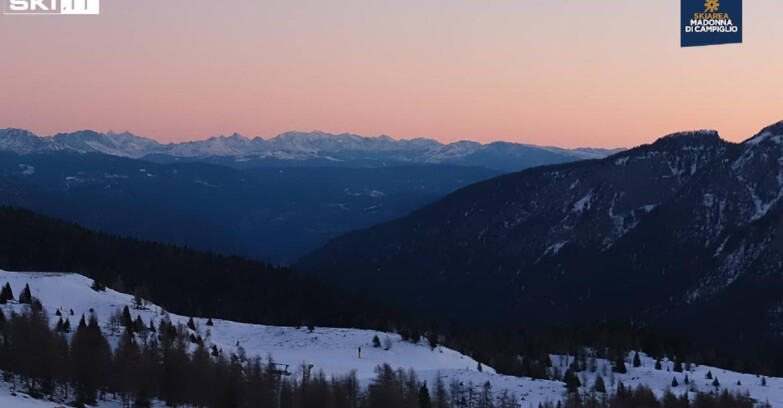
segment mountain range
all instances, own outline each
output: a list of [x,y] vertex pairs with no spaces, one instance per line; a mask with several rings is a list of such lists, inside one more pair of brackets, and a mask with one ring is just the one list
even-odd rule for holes
[[0,129],[0,151],[14,152],[21,155],[57,152],[96,153],[165,163],[180,162],[203,162],[240,168],[304,166],[379,167],[420,164],[445,164],[483,167],[505,171],[514,171],[541,165],[604,157],[622,149],[604,149],[582,148],[572,150],[504,142],[485,144],[467,141],[445,144],[429,139],[395,140],[387,136],[367,137],[347,133],[337,135],[320,132],[287,132],[267,140],[258,137],[251,139],[237,135],[213,137],[206,140],[178,143],[162,144],[152,139],[136,136],[128,132],[118,133],[113,132],[103,133],[87,130],[41,137],[22,129]]
[[767,127],[745,143],[727,143],[714,131],[683,132],[603,159],[534,168],[471,185],[402,218],[337,238],[294,265],[300,270],[320,274],[386,299],[433,309],[444,317],[497,326],[566,324],[622,320],[686,332],[749,351],[748,344],[780,344],[783,337],[783,161],[783,122]]

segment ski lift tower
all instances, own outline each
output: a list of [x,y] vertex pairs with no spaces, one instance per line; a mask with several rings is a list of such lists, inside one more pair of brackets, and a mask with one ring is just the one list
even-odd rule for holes
[[272,369],[272,373],[277,383],[276,386],[277,390],[278,404],[278,408],[282,408],[282,391],[283,377],[290,376],[291,374],[288,369],[290,365],[281,363],[273,363]]

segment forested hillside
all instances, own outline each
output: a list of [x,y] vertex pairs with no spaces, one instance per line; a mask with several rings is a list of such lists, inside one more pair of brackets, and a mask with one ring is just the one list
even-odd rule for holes
[[184,248],[93,232],[73,224],[38,215],[26,210],[0,206],[0,269],[27,271],[58,271],[78,272],[120,290],[125,290],[158,302],[170,310],[185,314],[220,317],[240,321],[260,323],[298,325],[309,324],[365,327],[381,323],[392,316],[392,309],[358,295],[337,288],[316,278],[299,274],[289,269],[236,257],[226,257]]

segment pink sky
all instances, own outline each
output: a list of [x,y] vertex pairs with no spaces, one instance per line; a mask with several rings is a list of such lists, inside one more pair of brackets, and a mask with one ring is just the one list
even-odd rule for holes
[[779,23],[783,2],[770,0],[745,1],[745,44],[679,49],[679,0],[651,1],[401,0],[384,2],[361,0],[243,0],[221,1],[187,0],[102,0],[100,16],[0,16],[0,127],[22,127],[43,135],[81,129],[129,131],[165,142],[201,139],[220,134],[271,137],[286,130],[350,132],[371,136],[386,134],[396,138],[430,137],[446,142],[464,139],[483,141],[504,140],[544,145],[609,147],[638,145],[675,131],[714,127],[728,140],[744,140],[764,126],[783,119],[783,24]]

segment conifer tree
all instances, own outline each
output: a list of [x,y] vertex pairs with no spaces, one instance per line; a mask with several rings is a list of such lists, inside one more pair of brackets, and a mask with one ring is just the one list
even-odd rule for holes
[[434,406],[437,408],[449,408],[449,396],[444,382],[439,372],[436,378],[435,389],[435,401]]
[[673,379],[671,385],[673,387],[678,387],[679,384],[676,378],[677,377],[673,377]]
[[381,343],[379,337],[376,335],[373,336],[372,343],[374,348],[379,348],[381,347]]
[[615,362],[613,367],[613,371],[617,373],[627,373],[627,367],[626,369],[623,353],[620,353],[617,358]]
[[137,317],[133,324],[133,332],[138,333],[142,333],[146,331],[146,327],[142,320],[140,315],[137,315]]
[[705,377],[707,379],[713,379],[713,375],[712,375],[711,371],[708,371],[708,372]]
[[430,395],[425,381],[419,389],[418,398],[419,404],[419,408],[431,408],[432,406]]
[[680,360],[678,359],[677,359],[674,366],[674,372],[683,372],[683,366]]
[[430,333],[427,337],[429,347],[434,350],[438,345],[438,338],[437,334],[433,333]]
[[657,370],[662,370],[662,366],[661,361],[660,359],[656,359],[655,368]]
[[9,283],[7,282],[0,292],[0,304],[5,304],[9,301],[14,299],[13,293]]
[[718,388],[720,387],[720,383],[717,377],[715,377],[712,383],[712,386]]
[[596,392],[601,393],[606,393],[606,389],[604,381],[601,375],[598,375],[593,386],[593,390]]
[[206,321],[206,326],[214,326],[214,324],[211,318],[208,318],[207,323]]
[[96,394],[101,385],[108,376],[111,362],[111,352],[108,342],[103,336],[95,316],[91,316],[87,325],[83,315],[72,341],[71,352],[74,368],[74,376],[76,396],[76,401],[80,404],[87,404],[94,405],[96,401]]
[[413,343],[417,343],[420,341],[421,335],[418,329],[414,328],[411,332],[411,336],[410,341]]
[[640,367],[641,365],[641,360],[638,351],[636,352],[635,352],[633,360],[633,367]]
[[93,282],[91,286],[92,289],[97,292],[105,291],[106,287],[103,283],[96,279],[97,280],[93,280]]
[[406,342],[410,340],[410,333],[407,329],[403,329],[399,331],[399,333],[403,341],[407,341]]
[[191,330],[196,331],[196,327],[195,323],[193,319],[193,317],[190,317],[187,323],[187,327]]
[[43,306],[39,299],[35,298],[32,298],[31,304],[32,308],[32,311],[37,313],[43,311]]
[[26,284],[24,289],[22,291],[19,296],[19,303],[24,304],[31,304],[32,302],[32,297],[31,292],[29,286],[29,284]]
[[133,320],[129,309],[127,305],[123,309],[121,321],[122,322],[122,326],[126,328],[127,329],[132,329],[133,324]]
[[581,382],[572,368],[569,368],[564,375],[563,380],[565,384],[567,391],[570,393],[576,392],[581,385]]

